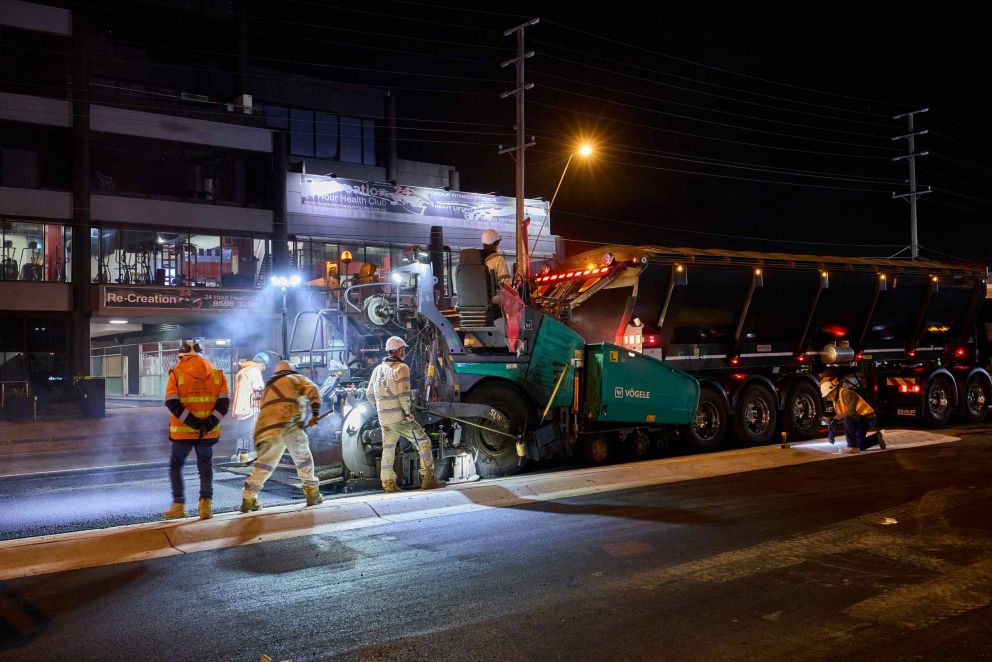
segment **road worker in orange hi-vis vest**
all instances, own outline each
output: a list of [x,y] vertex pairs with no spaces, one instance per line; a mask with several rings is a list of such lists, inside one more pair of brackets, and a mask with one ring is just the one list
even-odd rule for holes
[[842,424],[844,428],[847,444],[840,452],[856,454],[877,445],[882,451],[887,447],[881,430],[869,435],[867,431],[876,425],[877,419],[874,409],[861,396],[857,391],[859,382],[853,374],[842,374],[835,370],[829,368],[821,375],[820,382],[821,394],[824,399],[833,402],[834,414],[833,423]]
[[170,475],[174,505],[162,515],[167,519],[186,518],[182,468],[191,451],[195,451],[200,482],[198,511],[201,519],[212,518],[212,484],[213,472],[212,461],[213,447],[220,438],[220,421],[228,412],[230,401],[227,381],[223,371],[214,368],[210,362],[201,355],[202,349],[196,341],[183,341],[178,353],[179,360],[175,368],[169,371],[165,403],[170,412],[169,437],[171,441]]

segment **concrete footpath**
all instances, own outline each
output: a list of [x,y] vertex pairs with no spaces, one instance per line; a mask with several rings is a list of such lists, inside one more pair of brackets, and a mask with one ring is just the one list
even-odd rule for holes
[[[227,513],[203,522],[194,518],[0,542],[0,580],[184,554],[406,520],[430,518],[491,508],[516,507],[530,503],[752,471],[772,469],[825,460],[868,461],[882,451],[874,450],[858,455],[837,454],[839,448],[821,440],[796,444],[790,449],[768,446],[610,466],[513,477],[459,485],[436,491],[367,495],[334,499],[312,509],[297,505],[276,507],[249,514]],[[910,430],[892,430],[885,435],[891,452],[957,441],[958,437],[930,432]]]

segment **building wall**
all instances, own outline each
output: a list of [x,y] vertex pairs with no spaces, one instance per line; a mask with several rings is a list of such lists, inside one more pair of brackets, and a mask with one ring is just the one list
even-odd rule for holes
[[397,182],[413,186],[421,186],[435,188],[443,188],[451,185],[451,171],[456,170],[454,166],[404,159],[397,159]]

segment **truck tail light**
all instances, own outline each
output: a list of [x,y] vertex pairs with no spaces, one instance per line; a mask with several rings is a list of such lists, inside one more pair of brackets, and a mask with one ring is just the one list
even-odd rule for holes
[[960,358],[964,357],[966,353],[966,349],[962,347],[960,347],[956,349],[955,354],[956,357]]
[[730,359],[730,364],[733,366],[738,366],[740,362],[740,358],[737,356],[735,356]]

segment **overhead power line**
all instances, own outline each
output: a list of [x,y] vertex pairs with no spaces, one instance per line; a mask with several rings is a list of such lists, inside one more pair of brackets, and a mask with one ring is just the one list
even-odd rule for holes
[[[546,46],[603,60],[626,67],[655,74],[726,90],[798,105],[814,107],[859,115],[875,117],[888,117],[888,114],[855,110],[819,103],[802,101],[798,100],[710,82],[690,77],[675,74],[652,68],[619,61],[615,59],[598,56],[581,51],[538,40],[533,41]],[[563,58],[548,54],[546,57],[568,61]],[[587,63],[577,63],[593,67]]]
[[892,148],[819,138],[815,138],[792,134],[731,124],[663,111],[657,109],[620,102],[557,87],[544,85],[542,88],[560,93],[624,107],[646,112],[733,129],[749,131],[762,134],[814,142],[818,142],[890,152],[897,151]]
[[[882,139],[887,137],[880,134],[871,134],[863,132],[831,128],[818,125],[805,124],[774,119],[768,117],[745,114],[676,101],[672,99],[642,94],[626,89],[617,88],[595,84],[587,81],[570,78],[536,70],[535,74],[542,77],[551,78],[615,93],[646,99],[657,102],[686,107],[709,112],[771,123],[836,133]],[[880,126],[890,126],[878,124]]]
[[646,128],[653,130],[687,136],[702,139],[782,151],[848,158],[884,160],[889,158],[882,156],[838,153],[770,145],[704,135],[681,131],[618,119],[571,109],[538,101],[530,101],[531,104],[581,116],[594,118],[606,122]]

